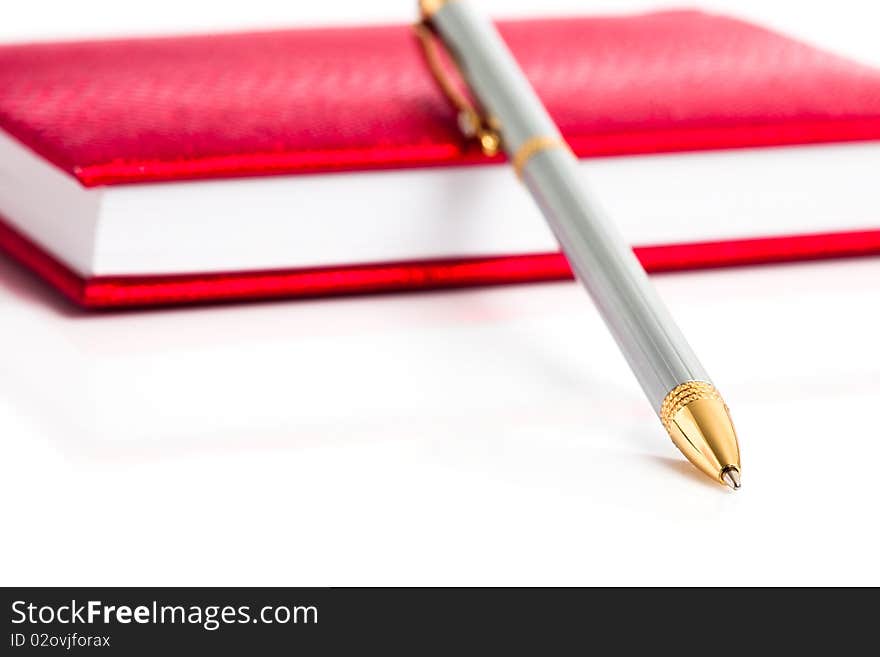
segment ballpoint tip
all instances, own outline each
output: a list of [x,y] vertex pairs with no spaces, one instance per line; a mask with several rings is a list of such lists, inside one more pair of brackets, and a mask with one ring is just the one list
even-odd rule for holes
[[725,484],[733,490],[739,490],[741,486],[740,473],[738,469],[734,467],[728,466],[723,471],[721,477]]

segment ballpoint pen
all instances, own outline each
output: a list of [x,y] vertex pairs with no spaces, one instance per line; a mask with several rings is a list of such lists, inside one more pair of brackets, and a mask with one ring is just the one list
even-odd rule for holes
[[[578,280],[586,287],[649,400],[676,446],[701,472],[735,490],[740,487],[740,458],[737,437],[726,405],[660,299],[635,255],[589,194],[579,174],[576,159],[492,23],[464,0],[420,0],[422,22],[416,27],[431,69],[447,96],[460,109],[459,123],[465,133],[478,138],[485,153],[492,155],[503,148],[515,170],[536,201],[554,233]],[[451,83],[439,58],[439,39],[446,47],[477,102],[477,108]]]

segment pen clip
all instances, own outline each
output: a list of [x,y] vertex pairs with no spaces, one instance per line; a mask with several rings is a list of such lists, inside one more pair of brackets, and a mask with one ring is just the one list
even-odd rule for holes
[[[430,18],[423,9],[421,20],[414,27],[429,69],[446,97],[458,111],[458,126],[465,138],[478,140],[483,153],[487,156],[497,155],[501,145],[501,137],[497,126],[497,122],[481,113],[457,84],[453,82],[442,60],[441,53],[443,49],[442,40],[438,37],[430,23]],[[458,70],[458,77],[463,78]]]

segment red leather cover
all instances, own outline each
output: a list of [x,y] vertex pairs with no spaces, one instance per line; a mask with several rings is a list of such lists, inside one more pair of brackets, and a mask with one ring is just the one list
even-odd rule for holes
[[[459,137],[453,112],[427,71],[409,25],[0,47],[0,127],[87,186],[172,180],[420,166],[482,164],[493,162]],[[499,28],[576,154],[588,156],[874,139],[880,138],[880,72],[737,20],[695,12],[666,12],[633,17],[573,18],[499,23]],[[82,278],[0,220],[0,247],[81,305],[96,308],[413,289],[558,279],[572,276],[562,255],[554,253],[444,261],[374,264],[322,269],[157,276]],[[638,248],[636,252],[649,272],[880,253],[880,230]]]
[[[454,114],[425,66],[411,26],[399,25],[168,38],[8,46],[0,48],[0,127],[88,186],[197,178],[397,167],[483,163],[488,160],[458,136]],[[583,156],[880,138],[880,72],[735,19],[681,10],[629,17],[571,18],[498,23],[501,32],[575,152]]]

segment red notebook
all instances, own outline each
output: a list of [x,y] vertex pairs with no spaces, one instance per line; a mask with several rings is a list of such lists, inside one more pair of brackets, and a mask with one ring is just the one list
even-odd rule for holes
[[[92,308],[428,288],[559,279],[572,275],[542,220],[501,157],[488,158],[457,132],[455,113],[433,81],[410,25],[0,46],[0,247],[83,306]],[[585,169],[585,177],[625,229],[646,269],[655,271],[880,253],[880,199],[873,190],[880,134],[880,72],[739,20],[682,10],[635,16],[501,22],[498,27]]]

